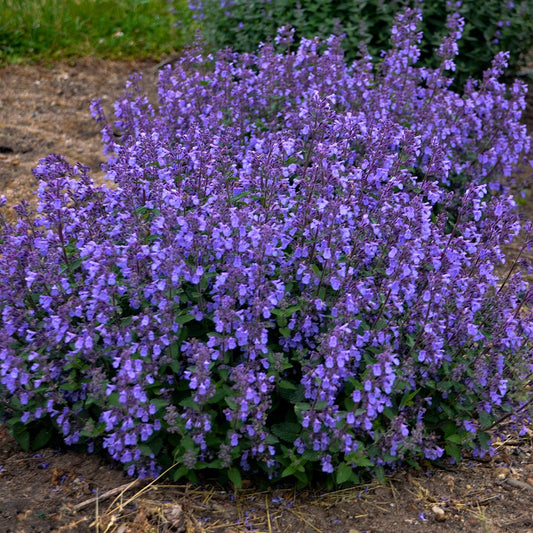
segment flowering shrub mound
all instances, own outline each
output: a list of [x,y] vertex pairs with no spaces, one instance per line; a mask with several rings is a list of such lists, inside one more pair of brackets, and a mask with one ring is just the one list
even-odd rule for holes
[[[461,19],[450,19],[451,37],[441,46],[442,69],[434,71],[413,66],[418,56],[417,11],[406,11],[393,29],[393,47],[377,72],[366,60],[346,67],[338,40],[331,38],[322,54],[318,41],[303,41],[295,52],[277,53],[267,45],[254,54],[222,53],[213,59],[190,50],[175,68],[161,72],[158,107],[154,109],[132,81],[124,98],[116,104],[115,132],[96,102],[92,111],[102,124],[113,188],[94,186],[87,169],[51,154],[34,171],[40,182],[37,218],[21,204],[16,225],[4,223],[0,235],[0,395],[4,419],[25,447],[43,445],[54,431],[67,443],[105,450],[133,475],[150,475],[177,462],[174,478],[193,477],[198,469],[219,469],[238,485],[242,470],[259,471],[274,479],[292,476],[306,484],[316,472],[334,473],[335,483],[352,482],[365,470],[378,475],[402,461],[419,458],[459,460],[465,449],[479,454],[491,449],[488,429],[504,420],[519,426],[530,421],[527,381],[532,370],[533,320],[530,309],[531,290],[514,270],[501,282],[494,269],[505,260],[500,247],[521,231],[512,200],[495,182],[500,173],[509,173],[530,141],[519,121],[525,89],[518,81],[508,90],[496,80],[506,58],[499,55],[481,83],[470,82],[462,96],[451,91],[443,70],[452,68]],[[291,47],[290,30],[279,33],[277,43]]]

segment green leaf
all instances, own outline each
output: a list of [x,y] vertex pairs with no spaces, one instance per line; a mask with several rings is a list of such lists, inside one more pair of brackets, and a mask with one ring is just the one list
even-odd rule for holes
[[208,404],[213,405],[215,405],[219,403],[223,398],[229,394],[233,393],[232,392],[230,388],[225,386],[218,386],[214,394],[209,398],[208,403]]
[[451,422],[447,422],[444,428],[444,433],[446,439],[449,435],[453,435],[457,433],[457,427],[454,422],[449,421]]
[[301,456],[302,460],[304,460],[307,462],[316,462],[320,459],[321,455],[322,454],[317,451],[311,450],[305,450]]
[[235,410],[237,409],[237,403],[231,398],[227,397],[225,398],[224,399],[225,403],[227,404],[230,409]]
[[184,466],[180,466],[177,470],[176,469],[172,475],[172,478],[175,482],[186,476],[189,470],[188,468]]
[[417,470],[421,470],[422,468],[420,464],[416,460],[410,459],[405,459],[405,462]]
[[448,436],[447,435],[446,440],[447,442],[451,442],[456,444],[460,444],[462,443],[462,439],[460,435],[456,434],[453,434]]
[[285,388],[279,387],[279,395],[283,398],[289,401],[290,403],[295,404],[301,402],[305,399],[305,388],[301,385],[294,389]]
[[176,322],[180,324],[181,325],[183,325],[196,319],[195,318],[193,315],[187,313],[180,316],[176,317]]
[[455,413],[451,407],[444,403],[443,402],[440,406],[444,412],[448,417],[452,419],[455,417]]
[[219,458],[216,459],[207,463],[207,468],[212,469],[220,470],[222,467],[222,460]]
[[[193,450],[195,449],[195,445],[193,439],[189,436],[185,436],[180,439],[181,448],[185,450]],[[175,452],[175,460],[176,458],[176,454],[178,451],[177,449]],[[182,455],[180,452],[180,456]]]
[[179,402],[179,405],[183,407],[188,407],[197,411],[199,410],[199,406],[197,402],[191,397],[186,397],[188,398],[185,398]]
[[292,475],[296,472],[296,466],[293,464],[291,464],[285,468],[282,472],[280,476],[281,478],[286,477]]
[[322,273],[322,272],[319,267],[315,264],[311,265],[311,268],[315,274],[319,277],[321,277]]
[[279,443],[279,439],[275,436],[271,434],[268,434],[263,442],[267,445],[275,445]]
[[158,455],[163,445],[163,441],[160,437],[158,438],[154,438],[154,439],[150,441],[150,447],[154,455]]
[[451,381],[444,381],[440,383],[439,384],[439,389],[444,391],[448,390],[452,388],[456,385],[456,383]]
[[389,407],[385,407],[387,408],[384,408],[383,413],[388,419],[392,421],[394,419],[396,415],[393,409]]
[[170,370],[171,369],[174,373],[179,374],[180,370],[181,370],[181,366],[179,362],[175,360],[174,360],[169,363]]
[[285,311],[287,315],[287,316],[291,316],[295,313],[299,311],[300,311],[301,307],[299,304],[287,308]]
[[360,456],[355,459],[355,461],[356,465],[360,467],[371,467],[375,465],[372,462],[368,457],[364,456]]
[[111,405],[119,407],[121,406],[119,399],[119,394],[114,392],[115,393],[111,393],[108,397],[108,403]]
[[299,481],[301,486],[307,486],[309,483],[309,479],[305,470],[302,466],[294,474],[294,475],[298,481]]
[[416,390],[411,392],[406,392],[403,397],[400,403],[400,408],[406,407],[411,405],[414,403],[414,399],[419,392],[421,390],[419,389]]
[[282,315],[278,315],[276,318],[276,322],[279,328],[284,328],[286,327],[288,322],[286,317]]
[[387,326],[388,322],[387,320],[383,319],[379,319],[375,325],[374,328],[375,331],[380,331],[384,329]]
[[228,471],[228,477],[229,479],[233,484],[236,488],[242,488],[242,480],[241,475],[238,469],[234,468],[230,468]]
[[336,483],[339,484],[345,483],[351,479],[353,473],[353,469],[344,462],[339,465],[339,466],[336,473]]
[[481,431],[477,433],[477,436],[480,444],[483,449],[488,449],[489,444],[491,440],[491,436],[488,433]]
[[228,381],[229,375],[229,370],[225,368],[218,368],[218,373],[221,379],[224,383]]
[[70,261],[69,266],[70,270],[73,271],[79,269],[82,263],[82,258],[77,258],[75,259]]
[[77,390],[80,388],[80,384],[76,383],[65,383],[60,385],[61,389],[67,391],[72,391]]
[[13,435],[19,444],[22,449],[27,452],[30,448],[30,433],[24,425],[22,428],[17,428]]
[[291,443],[293,443],[300,433],[301,428],[300,424],[288,422],[273,425],[271,430],[274,435],[284,441]]
[[32,443],[32,449],[37,450],[44,447],[49,442],[52,435],[51,431],[49,429],[43,428],[37,434],[33,439]]
[[249,191],[245,191],[235,195],[231,198],[231,202],[235,203],[242,199],[243,198],[249,195]]
[[484,411],[482,411],[479,415],[479,422],[482,428],[484,429],[488,429],[492,424],[494,419],[492,415]]
[[153,451],[151,446],[145,443],[140,443],[139,445],[138,443],[138,448],[144,456],[149,457],[153,454],[155,455],[154,451]]
[[168,401],[158,398],[152,399],[150,403],[158,410],[168,405]]
[[376,477],[381,484],[385,484],[386,483],[386,479],[384,469],[382,466],[377,466],[375,469],[375,471]]
[[296,413],[301,413],[302,411],[306,411],[311,409],[311,405],[309,403],[303,402],[299,402],[295,404],[294,408]]
[[297,390],[298,387],[291,382],[286,380],[281,380],[278,385],[280,388],[284,389],[293,390]]
[[300,310],[301,306],[300,305],[296,305],[285,309],[275,309],[271,310],[271,313],[276,316],[284,317],[286,318],[291,316],[296,312]]
[[450,443],[445,445],[445,450],[447,454],[451,457],[452,457],[459,463],[461,460],[461,452],[459,448],[459,447],[452,443]]

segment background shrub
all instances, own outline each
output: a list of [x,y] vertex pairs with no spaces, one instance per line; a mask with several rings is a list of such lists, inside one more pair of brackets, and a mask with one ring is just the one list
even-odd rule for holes
[[457,87],[464,83],[469,76],[480,77],[483,71],[489,67],[493,57],[500,51],[510,51],[509,74],[516,74],[533,46],[533,4],[528,0],[507,1],[497,0],[466,0],[462,1],[428,0],[417,2],[410,0],[371,0],[349,1],[312,0],[190,0],[189,4],[201,26],[206,41],[214,49],[229,46],[236,50],[250,52],[256,49],[258,44],[274,37],[279,27],[289,24],[295,28],[298,41],[302,37],[312,38],[318,35],[326,39],[330,34],[341,31],[345,33],[344,47],[348,59],[353,60],[358,54],[360,43],[365,42],[374,60],[379,60],[381,51],[387,48],[393,19],[398,12],[414,4],[419,5],[423,12],[422,30],[426,38],[421,50],[423,62],[435,68],[440,62],[433,52],[446,32],[445,25],[447,16],[457,11],[466,21],[463,38],[459,44],[460,54],[457,60]]
[[[295,47],[289,30],[280,32],[276,41],[283,53],[266,44],[254,54],[223,53],[205,57],[195,49],[160,74],[158,107],[152,107],[133,77],[123,98],[115,104],[115,125],[109,125],[97,101],[93,115],[101,122],[112,188],[94,186],[87,169],[52,154],[38,165],[39,201],[37,219],[19,205],[17,224],[4,223],[0,235],[0,396],[3,418],[24,447],[43,445],[54,434],[90,450],[104,449],[133,475],[147,476],[176,463],[175,478],[195,479],[197,470],[216,469],[238,485],[242,471],[253,471],[275,480],[293,475],[304,485],[321,472],[337,483],[356,481],[367,472],[380,475],[401,462],[422,458],[459,460],[465,451],[480,455],[490,449],[491,427],[504,420],[519,428],[530,420],[528,383],[532,369],[531,289],[513,268],[503,283],[494,271],[505,259],[500,245],[515,238],[521,228],[512,199],[495,179],[511,171],[530,142],[520,121],[526,87],[518,81],[509,89],[497,80],[506,59],[501,53],[480,83],[470,83],[461,95],[451,90],[444,71],[453,68],[453,45],[462,25],[456,16],[449,19],[450,36],[441,47],[442,69],[416,68],[419,13],[399,14],[391,48],[377,69],[367,58],[347,67],[339,39],[303,41]],[[460,180],[462,191],[447,190],[451,180]]]

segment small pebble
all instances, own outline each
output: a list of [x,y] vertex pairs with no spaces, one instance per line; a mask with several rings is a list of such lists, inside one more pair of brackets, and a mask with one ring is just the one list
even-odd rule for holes
[[494,469],[494,472],[498,480],[503,480],[509,475],[509,471],[507,468],[503,467],[499,467]]
[[435,519],[440,522],[445,520],[446,516],[444,510],[440,507],[435,505],[431,509],[435,516]]

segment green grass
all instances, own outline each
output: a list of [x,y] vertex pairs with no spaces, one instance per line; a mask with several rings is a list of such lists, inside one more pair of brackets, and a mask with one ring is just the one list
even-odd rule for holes
[[153,57],[158,58],[165,54],[179,50],[191,39],[194,32],[191,14],[187,6],[187,0],[173,2],[177,12],[172,13],[166,0],[0,0],[0,64],[33,62],[39,60],[57,60],[90,55],[115,59],[128,59]]

